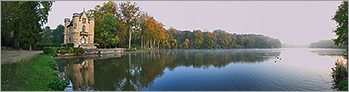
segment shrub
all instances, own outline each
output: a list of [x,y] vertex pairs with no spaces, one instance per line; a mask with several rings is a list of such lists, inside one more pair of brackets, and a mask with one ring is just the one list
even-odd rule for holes
[[62,55],[66,54],[67,52],[68,54],[67,48],[59,48],[57,52],[58,53]]
[[60,47],[61,45],[61,43],[52,43],[52,46],[55,47]]
[[52,80],[51,81],[49,85],[50,88],[54,90],[61,91],[62,91],[66,88],[64,87],[68,87],[66,86],[70,84],[67,82],[67,81],[59,79],[60,78],[56,78]]
[[72,47],[68,47],[67,50],[68,53],[70,54],[74,53],[74,48]]
[[41,50],[43,50],[43,48],[48,47],[59,47],[62,45],[59,43],[40,43],[33,45],[32,49]]
[[83,53],[85,52],[83,48],[74,48],[74,54],[79,55],[85,54]]
[[56,69],[57,63],[55,61],[49,61],[49,66],[54,70],[58,70]]
[[46,54],[54,54],[52,55],[56,54],[56,53],[58,49],[57,47],[44,47],[43,49],[43,53]]
[[85,52],[86,51],[82,48],[67,47],[63,48],[59,48],[58,50],[58,54],[59,53],[63,55],[67,53],[77,55],[83,55]]
[[339,58],[335,64],[335,66],[336,67],[332,68],[332,76],[334,80],[334,87],[338,90],[343,91],[347,91],[348,89],[348,65],[346,61],[341,61]]
[[74,43],[67,43],[66,46],[67,48],[72,47],[74,47]]

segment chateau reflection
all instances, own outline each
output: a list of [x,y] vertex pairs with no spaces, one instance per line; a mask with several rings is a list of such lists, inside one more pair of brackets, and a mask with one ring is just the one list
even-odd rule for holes
[[73,84],[74,91],[75,90],[92,90],[94,83],[94,60],[92,59],[86,59],[81,62],[77,63],[68,64],[64,67],[64,71],[68,76],[69,81],[70,79]]
[[238,51],[229,51],[229,52],[222,50],[209,51],[204,52],[199,50],[177,50],[173,51],[169,50],[155,50],[157,51],[152,51],[132,53],[128,53],[119,58],[97,59],[76,59],[62,60],[60,66],[64,67],[64,71],[73,83],[74,90],[143,90],[151,85],[155,79],[163,75],[165,69],[173,70],[177,67],[181,66],[197,68],[206,68],[210,66],[213,66],[218,68],[223,67],[231,63],[255,63],[262,62],[280,55],[280,52],[276,51],[275,52],[271,51],[246,51],[242,52],[237,50]]

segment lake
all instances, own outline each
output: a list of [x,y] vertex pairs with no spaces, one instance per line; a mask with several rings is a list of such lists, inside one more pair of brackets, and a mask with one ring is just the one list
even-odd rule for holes
[[102,55],[101,58],[82,58],[60,59],[58,61],[59,71],[65,75],[68,80],[72,83],[74,90],[155,90],[188,91],[195,90],[199,91],[203,90],[230,91],[281,91],[285,90],[292,91],[299,91],[306,90],[310,91],[325,90],[333,90],[332,85],[331,68],[334,67],[337,60],[347,62],[347,57],[342,56],[345,50],[341,49],[322,49],[300,48],[282,48],[278,49],[170,49],[125,53],[116,57],[106,58]]

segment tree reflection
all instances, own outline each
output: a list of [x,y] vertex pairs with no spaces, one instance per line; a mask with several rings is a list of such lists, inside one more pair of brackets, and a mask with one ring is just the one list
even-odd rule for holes
[[142,90],[148,87],[157,78],[163,75],[166,68],[172,70],[180,66],[199,68],[206,68],[211,66],[220,68],[225,66],[231,63],[256,63],[265,61],[272,57],[279,56],[280,51],[264,50],[209,50],[155,50],[151,51],[132,53],[128,53],[123,56],[118,58],[98,59],[79,59],[61,60],[66,63],[60,63],[60,67],[64,67],[64,72],[68,75],[70,80],[72,80],[74,86],[74,90],[88,90],[89,88],[95,90]]

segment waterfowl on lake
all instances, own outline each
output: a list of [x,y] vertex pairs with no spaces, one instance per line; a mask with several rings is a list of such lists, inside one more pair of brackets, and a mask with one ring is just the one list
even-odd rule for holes
[[278,56],[274,56],[276,57],[276,59],[280,60],[282,59]]

